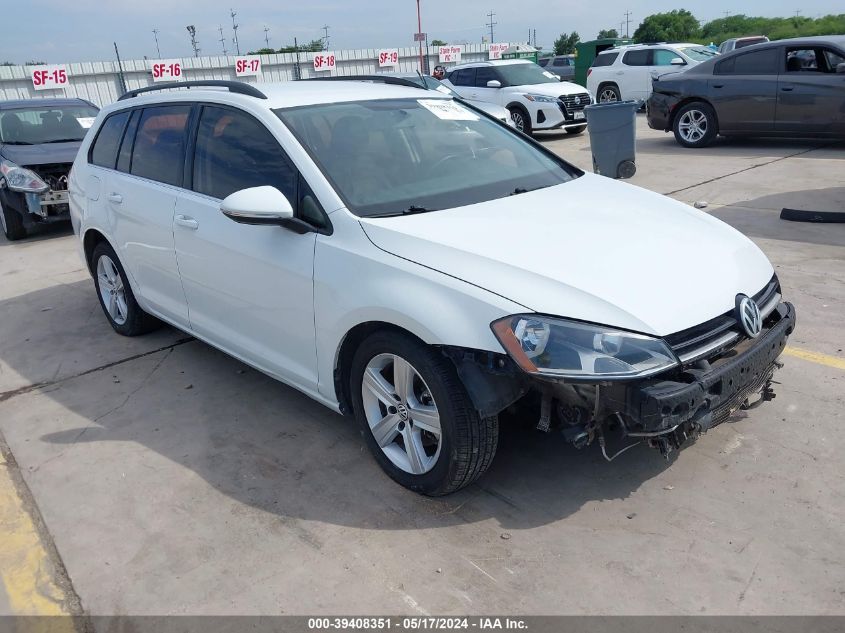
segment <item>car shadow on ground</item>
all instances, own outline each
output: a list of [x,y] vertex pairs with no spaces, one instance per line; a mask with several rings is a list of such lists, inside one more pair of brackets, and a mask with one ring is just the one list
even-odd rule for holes
[[831,246],[845,246],[845,223],[794,222],[780,219],[780,213],[783,208],[787,208],[811,211],[845,212],[845,186],[820,189],[810,189],[770,195],[747,200],[739,200],[728,205],[707,209],[710,214],[724,221],[749,237],[756,238],[781,240]]
[[676,142],[671,132],[662,137],[638,137],[636,143],[637,152],[645,154],[676,155],[689,158],[697,156],[731,156],[741,158],[756,157],[775,159],[777,154],[793,156],[799,154],[807,158],[831,158],[830,154],[815,150],[829,150],[838,151],[845,150],[845,141],[835,139],[807,138],[743,137],[717,137],[710,146],[695,149],[682,147]]
[[[148,481],[137,489],[171,484],[154,478],[149,452],[142,451],[128,464],[117,447],[133,442],[192,472],[234,500],[276,515],[369,529],[411,529],[447,526],[496,519],[502,528],[517,529],[547,524],[568,516],[589,503],[628,498],[644,482],[660,474],[670,464],[651,448],[637,447],[608,464],[594,445],[578,452],[558,434],[535,432],[531,422],[503,424],[497,457],[488,473],[477,483],[446,498],[426,498],[401,488],[382,473],[367,449],[355,423],[198,340],[191,339],[167,349],[97,371],[80,368],[79,375],[44,385],[32,394],[17,395],[3,403],[8,422],[3,426],[9,443],[28,442],[26,451],[35,450],[28,463],[21,458],[22,469],[34,471],[47,459],[80,489],[93,489],[116,473]],[[102,319],[93,319],[78,301],[63,318],[72,330],[74,322],[92,321],[79,331],[121,340]],[[30,305],[60,305],[53,286],[23,296]],[[26,315],[5,305],[19,297],[0,302],[0,312],[22,322],[3,324],[4,332],[27,327]],[[22,357],[0,343],[0,357],[14,372]],[[79,282],[70,286],[97,302],[89,282]],[[167,469],[181,482],[185,471]],[[26,404],[26,398],[39,398],[37,406]]]
[[73,233],[72,224],[68,221],[66,222],[59,222],[52,224],[44,224],[36,225],[27,229],[27,236],[22,239],[11,243],[0,231],[0,247],[18,244],[23,244],[41,241],[69,235]]

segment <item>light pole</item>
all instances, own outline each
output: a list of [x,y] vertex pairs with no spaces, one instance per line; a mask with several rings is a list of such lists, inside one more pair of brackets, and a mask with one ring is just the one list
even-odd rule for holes
[[[423,59],[423,42],[420,38],[419,47],[419,58],[420,70],[421,74],[424,70]],[[417,7],[418,21],[418,33],[421,34],[422,32],[421,23],[420,0],[416,0]]]

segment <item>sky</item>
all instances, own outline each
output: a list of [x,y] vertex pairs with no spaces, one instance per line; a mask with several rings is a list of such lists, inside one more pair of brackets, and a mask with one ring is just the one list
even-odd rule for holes
[[[270,45],[275,48],[292,43],[295,36],[303,43],[324,36],[323,26],[328,25],[329,47],[333,50],[356,48],[385,48],[413,46],[413,34],[418,30],[415,0],[342,1],[336,0],[307,0],[303,3],[273,0],[28,0],[26,12],[11,10],[13,0],[0,0],[0,60],[21,63],[32,60],[56,63],[109,60],[114,58],[113,42],[117,42],[122,59],[158,58],[153,30],[157,28],[161,58],[192,57],[193,52],[186,26],[193,25],[202,55],[222,55],[219,27],[223,27],[226,49],[233,54],[231,8],[237,13],[238,37],[242,53],[265,46],[265,27],[269,28]],[[529,30],[537,29],[537,42],[548,50],[559,33],[577,31],[583,40],[593,39],[600,29],[619,28],[630,10],[630,33],[649,14],[680,8],[689,9],[702,23],[725,15],[725,11],[770,17],[793,15],[798,7],[806,17],[845,12],[842,0],[805,0],[800,3],[788,0],[750,0],[740,9],[733,0],[715,0],[604,0],[600,5],[589,2],[561,2],[557,0],[420,0],[423,28],[430,36],[453,43],[477,43],[487,33],[488,12],[493,11],[495,42],[527,42]]]

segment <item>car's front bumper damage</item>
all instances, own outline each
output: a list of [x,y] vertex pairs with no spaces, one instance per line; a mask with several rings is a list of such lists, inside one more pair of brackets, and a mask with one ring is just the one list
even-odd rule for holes
[[745,339],[729,349],[721,350],[708,360],[699,360],[647,379],[594,383],[570,383],[564,380],[530,376],[518,369],[507,356],[451,348],[444,350],[454,363],[470,395],[482,416],[494,415],[507,409],[518,418],[530,417],[537,420],[537,429],[544,431],[560,431],[568,441],[579,448],[598,442],[604,452],[606,437],[612,430],[636,441],[643,441],[667,455],[690,439],[725,421],[739,408],[752,408],[774,397],[771,379],[780,365],[778,360],[796,323],[795,310],[791,303],[779,303],[765,319],[764,329],[758,337]]

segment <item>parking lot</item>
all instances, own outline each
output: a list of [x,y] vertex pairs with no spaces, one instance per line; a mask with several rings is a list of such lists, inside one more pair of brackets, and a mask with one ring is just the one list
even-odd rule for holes
[[[794,140],[720,140],[707,150],[684,150],[667,134],[650,130],[638,117],[638,172],[630,182],[689,203],[706,201],[706,210],[752,238],[772,261],[798,317],[773,401],[720,425],[667,460],[641,446],[606,464],[596,445],[578,452],[557,435],[504,427],[493,467],[478,483],[447,498],[423,498],[390,481],[370,456],[355,425],[306,397],[170,327],[133,340],[114,334],[104,317],[69,228],[55,228],[11,245],[0,237],[0,450],[0,531],[10,544],[1,555],[0,612],[118,614],[845,614],[845,483],[841,468],[845,438],[845,224],[789,223],[778,218],[783,207],[822,211],[845,210],[842,142]],[[588,136],[550,134],[539,137],[546,146],[585,170],[591,166]],[[676,288],[677,302],[693,301],[695,288]],[[660,234],[649,243],[630,245],[631,250],[660,248]],[[677,267],[707,267],[708,261],[676,261]]]

